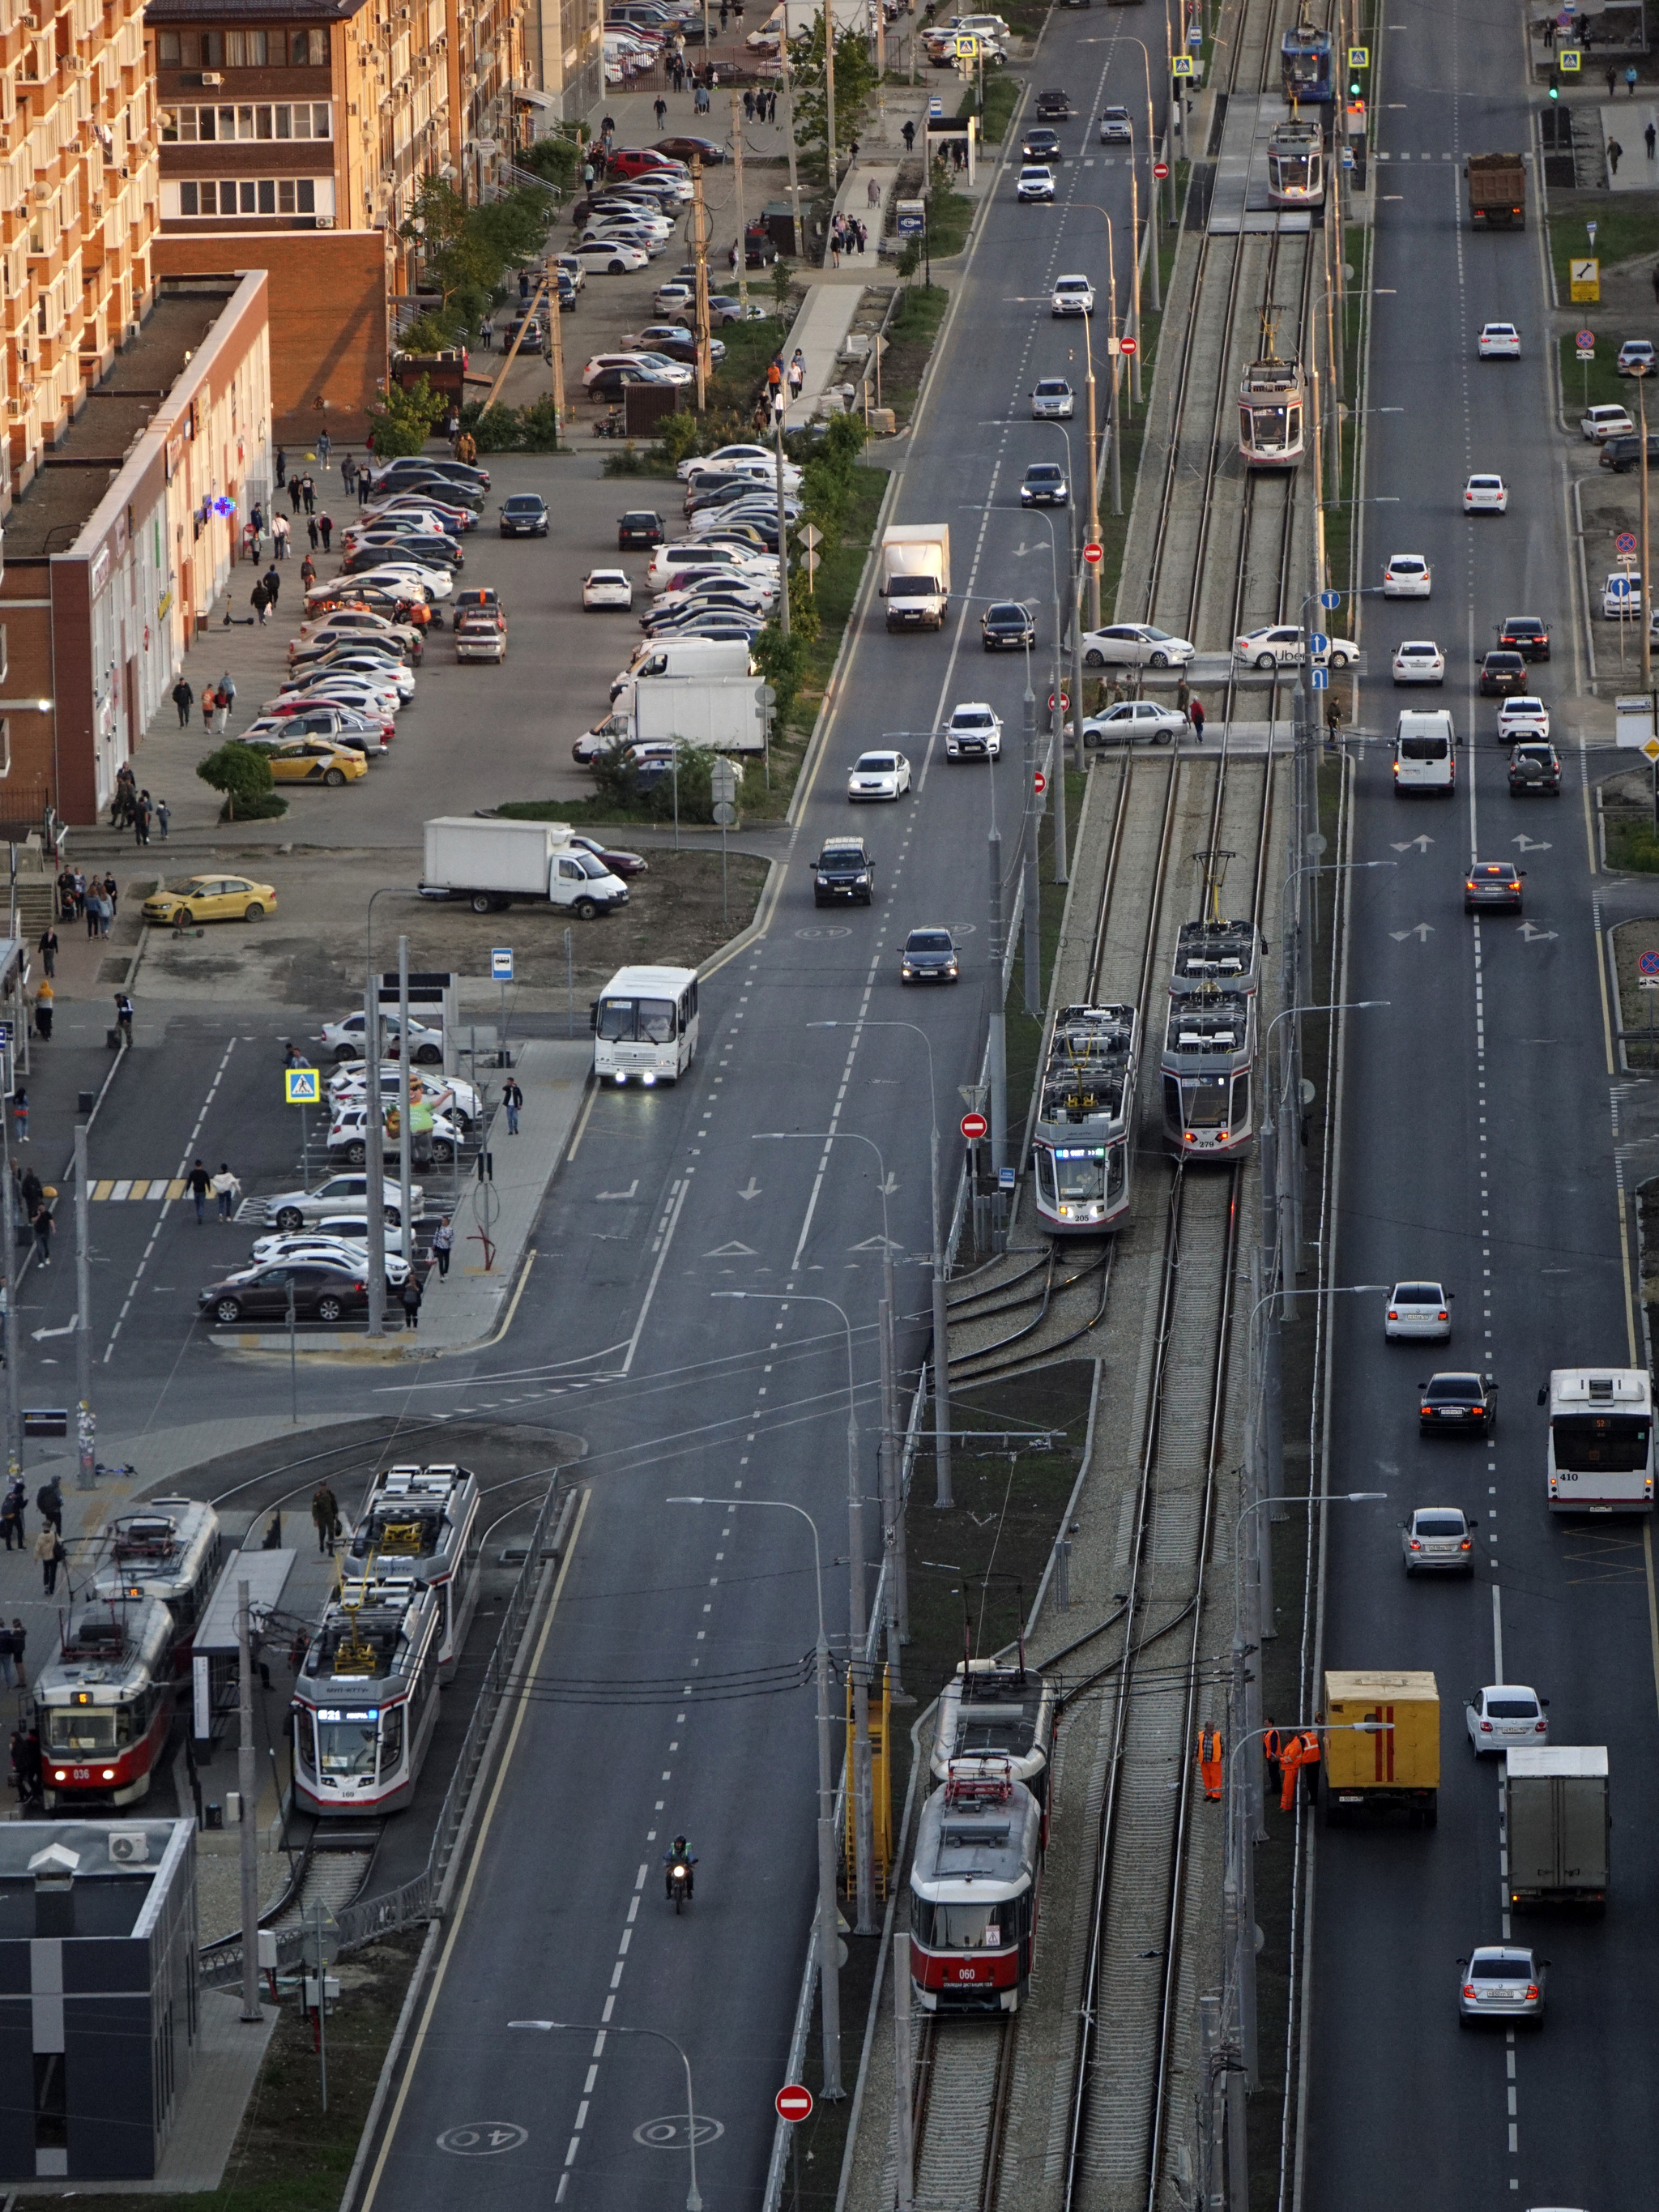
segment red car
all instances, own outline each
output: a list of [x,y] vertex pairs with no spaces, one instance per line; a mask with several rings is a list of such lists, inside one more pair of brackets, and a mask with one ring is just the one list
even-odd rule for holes
[[611,154],[606,165],[606,175],[610,177],[634,177],[651,170],[683,171],[684,165],[653,149],[618,149]]
[[648,863],[643,856],[633,853],[610,848],[586,834],[573,835],[570,842],[597,857],[613,875],[623,879],[648,871]]

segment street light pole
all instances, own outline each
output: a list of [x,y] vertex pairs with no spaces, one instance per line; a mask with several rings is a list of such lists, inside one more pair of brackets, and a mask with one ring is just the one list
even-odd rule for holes
[[819,1973],[823,2085],[819,2094],[824,2101],[838,2101],[845,2096],[841,2071],[838,1947],[839,1942],[834,1849],[834,1799],[829,1689],[830,1663],[823,1603],[823,1574],[818,1530],[812,1515],[790,1500],[684,1496],[668,1498],[666,1504],[744,1509],[758,1507],[793,1511],[807,1522],[812,1536],[817,1615],[816,1659],[819,1815],[817,1827]]
[[597,2023],[586,2023],[546,2020],[509,2021],[508,2029],[543,2033],[569,2032],[596,2034],[595,2057],[602,2051],[605,2038],[611,2035],[648,2036],[668,2045],[678,2057],[684,2072],[686,2086],[690,2185],[685,2202],[687,2212],[702,2212],[703,2202],[698,2190],[696,2163],[696,2124],[690,2064],[687,2053],[676,2039],[656,2029]]

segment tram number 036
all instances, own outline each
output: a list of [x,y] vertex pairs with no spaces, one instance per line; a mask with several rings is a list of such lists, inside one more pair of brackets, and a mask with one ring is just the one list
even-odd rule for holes
[[77,1766],[71,1769],[72,1779],[77,1782],[84,1782],[91,1779],[91,1768],[85,1766]]

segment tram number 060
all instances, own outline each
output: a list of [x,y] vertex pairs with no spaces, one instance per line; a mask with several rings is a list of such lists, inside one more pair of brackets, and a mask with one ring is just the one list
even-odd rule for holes
[[957,1969],[957,1978],[961,1981],[974,1981],[979,1978],[978,1969],[972,1964],[960,1965]]

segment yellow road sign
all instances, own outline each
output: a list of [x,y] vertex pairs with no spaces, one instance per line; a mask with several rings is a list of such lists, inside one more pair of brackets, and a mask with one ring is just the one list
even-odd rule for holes
[[289,1067],[284,1071],[286,1103],[292,1104],[317,1104],[320,1099],[319,1071],[314,1067]]
[[1189,78],[1194,76],[1195,69],[1193,58],[1189,56],[1176,56],[1172,62],[1172,75],[1177,78]]
[[1571,258],[1570,261],[1570,289],[1571,301],[1599,301],[1599,258]]
[[1659,761],[1659,738],[1650,737],[1640,749],[1651,761]]

